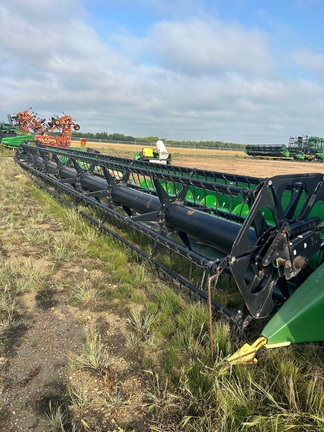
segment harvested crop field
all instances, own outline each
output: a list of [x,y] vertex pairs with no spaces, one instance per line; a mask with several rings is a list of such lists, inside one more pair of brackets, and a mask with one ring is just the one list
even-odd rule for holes
[[[215,171],[246,175],[258,177],[269,177],[281,174],[308,173],[318,172],[324,174],[324,164],[319,162],[315,163],[309,162],[300,162],[292,160],[268,159],[253,159],[249,157],[242,151],[230,150],[216,150],[192,148],[172,148],[167,149],[172,155],[172,164],[181,166],[202,168]],[[113,152],[115,155],[124,156],[132,158],[134,154],[140,151],[142,146],[106,143],[88,142],[87,145],[90,148],[96,148],[103,152],[108,154]]]

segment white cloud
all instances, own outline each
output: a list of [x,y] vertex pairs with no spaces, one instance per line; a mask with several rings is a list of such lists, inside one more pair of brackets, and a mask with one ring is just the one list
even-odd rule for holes
[[[54,3],[49,0],[12,0],[0,6],[1,29],[4,36],[0,52],[1,77],[0,86],[0,121],[5,119],[6,114],[32,107],[44,118],[63,111],[77,119],[83,131],[105,131],[137,136],[157,135],[164,138],[197,140],[212,139],[241,142],[286,142],[291,134],[324,134],[318,127],[324,116],[324,94],[323,83],[278,76],[270,37],[259,30],[247,30],[239,23],[225,23],[216,18],[192,18],[156,22],[146,29],[146,37],[135,37],[129,29],[120,29],[119,33],[100,34],[90,25],[85,12],[77,0],[58,0]],[[293,54],[285,52],[301,69],[323,74],[323,54],[298,51]],[[163,1],[158,6],[163,7]]]
[[322,53],[311,52],[306,50],[296,50],[294,54],[294,58],[299,68],[304,69],[313,73],[319,77],[320,79],[324,79],[324,54]]
[[147,43],[148,49],[155,52],[158,60],[164,67],[177,70],[184,74],[195,75],[202,75],[207,74],[216,75],[235,70],[244,73],[267,74],[273,70],[273,64],[267,44],[267,38],[258,31],[247,31],[237,24],[227,24],[217,20],[204,21],[200,19],[193,19],[182,22],[160,22],[155,25],[150,39]]

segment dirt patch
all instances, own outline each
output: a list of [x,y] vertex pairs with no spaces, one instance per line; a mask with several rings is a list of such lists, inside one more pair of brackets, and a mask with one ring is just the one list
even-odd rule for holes
[[1,396],[2,408],[7,409],[8,419],[5,430],[12,431],[46,431],[48,426],[45,421],[38,413],[38,406],[44,399],[44,395],[51,395],[52,399],[59,397],[68,384],[68,372],[67,368],[69,352],[79,347],[82,328],[76,324],[75,319],[63,304],[51,308],[45,311],[35,308],[33,297],[26,296],[24,299],[29,317],[24,320],[25,332],[20,338],[13,339],[7,334],[12,343],[12,348],[2,377],[3,381],[3,390]]
[[303,162],[299,162],[283,160],[264,160],[230,157],[223,157],[206,160],[202,158],[195,158],[179,157],[177,156],[173,158],[173,164],[191,167],[197,167],[209,170],[235,174],[246,175],[263,178],[278,175],[302,173],[324,173],[324,164],[320,163]]

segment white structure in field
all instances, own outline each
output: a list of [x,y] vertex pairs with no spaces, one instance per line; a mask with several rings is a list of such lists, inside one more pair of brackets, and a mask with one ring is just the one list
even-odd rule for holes
[[156,143],[156,146],[158,150],[159,154],[159,159],[162,160],[167,160],[169,155],[169,154],[162,140],[158,140]]

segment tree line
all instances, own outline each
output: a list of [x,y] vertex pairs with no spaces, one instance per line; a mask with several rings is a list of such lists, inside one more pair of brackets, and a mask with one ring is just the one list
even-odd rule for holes
[[132,143],[137,142],[142,143],[155,144],[158,139],[162,139],[163,142],[170,146],[191,147],[200,147],[230,149],[239,149],[244,150],[245,146],[244,145],[230,142],[224,142],[216,140],[202,141],[184,141],[168,140],[164,138],[154,137],[156,136],[142,137],[127,136],[120,133],[115,133],[99,132],[95,133],[87,132],[73,132],[73,138],[83,138],[87,140],[92,140],[115,141],[128,142]]

